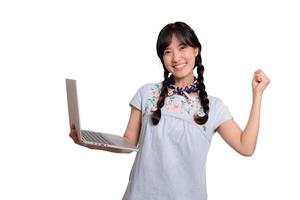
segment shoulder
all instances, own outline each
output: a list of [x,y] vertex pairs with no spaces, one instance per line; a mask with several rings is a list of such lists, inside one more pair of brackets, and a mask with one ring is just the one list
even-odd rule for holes
[[212,130],[215,132],[220,125],[227,120],[232,118],[232,116],[227,106],[220,97],[209,96],[209,121],[212,126]]
[[212,96],[213,95],[208,95],[209,102],[209,106],[217,106],[215,105],[223,102],[221,98],[220,97]]
[[139,89],[138,89],[140,93],[145,95],[153,93],[157,93],[157,94],[159,93],[162,86],[162,82],[156,82],[154,83],[147,83],[139,87]]
[[159,96],[162,84],[161,82],[159,83],[147,83],[139,87],[139,88],[132,100],[130,104],[135,106],[136,107],[140,110],[141,110],[143,114],[151,111],[152,108],[156,103]]
[[227,106],[220,97],[219,97],[208,95],[209,103],[210,111],[214,112],[218,112],[219,110],[228,109]]
[[230,116],[231,116],[231,114],[228,107],[226,103],[224,103],[222,99],[218,97],[212,96],[208,96],[209,102],[209,112],[212,117]]
[[142,86],[143,87],[147,89],[160,89],[162,86],[162,82],[157,82],[153,83],[147,83]]

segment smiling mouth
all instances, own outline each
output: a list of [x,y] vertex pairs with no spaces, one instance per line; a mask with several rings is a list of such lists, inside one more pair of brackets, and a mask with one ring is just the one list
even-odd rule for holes
[[179,64],[181,65],[176,65],[172,67],[175,68],[177,70],[183,69],[182,68],[186,65],[184,64]]

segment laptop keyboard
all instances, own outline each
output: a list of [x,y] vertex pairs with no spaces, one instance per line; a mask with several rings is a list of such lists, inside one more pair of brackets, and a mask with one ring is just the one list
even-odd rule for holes
[[94,142],[108,144],[113,145],[113,143],[101,135],[101,133],[94,132],[85,130],[81,130],[82,135],[87,141],[91,141]]

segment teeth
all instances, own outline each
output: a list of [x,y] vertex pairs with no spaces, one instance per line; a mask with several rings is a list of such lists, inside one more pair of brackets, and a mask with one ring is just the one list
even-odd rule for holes
[[185,64],[182,64],[174,66],[175,69],[179,69],[183,67],[184,67]]

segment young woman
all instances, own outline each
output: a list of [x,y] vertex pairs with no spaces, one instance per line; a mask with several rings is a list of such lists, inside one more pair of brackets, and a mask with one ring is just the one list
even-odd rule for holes
[[[123,200],[203,200],[207,199],[206,176],[205,167],[207,155],[211,140],[215,132],[219,133],[226,142],[235,150],[242,155],[251,156],[254,152],[257,141],[262,95],[270,80],[261,70],[257,70],[254,74],[252,82],[253,102],[248,122],[244,131],[236,124],[227,107],[220,98],[208,95],[205,89],[203,74],[204,70],[201,57],[201,46],[195,33],[188,25],[182,22],[175,22],[167,25],[160,31],[157,42],[157,53],[162,63],[164,71],[164,81],[157,83],[146,84],[140,87],[130,102],[131,112],[128,124],[124,137],[128,142],[140,146],[132,168],[129,181]],[[75,129],[71,128],[70,136],[79,145]],[[122,152],[122,151],[110,148],[86,147],[95,148],[115,152]],[[197,77],[193,75],[194,68],[197,68]]]

